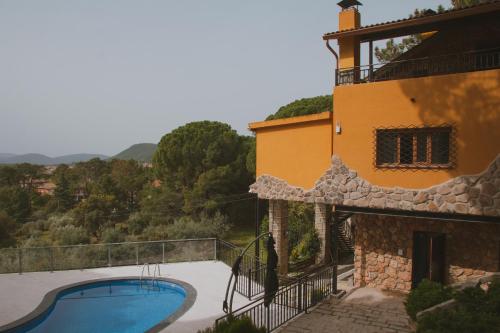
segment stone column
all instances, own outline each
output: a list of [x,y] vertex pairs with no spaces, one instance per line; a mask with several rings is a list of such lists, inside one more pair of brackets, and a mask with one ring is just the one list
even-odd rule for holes
[[279,264],[278,273],[285,276],[288,272],[288,205],[287,201],[281,200],[269,200],[269,232],[271,232],[276,243],[275,246],[278,257],[278,266]]
[[330,257],[331,249],[331,218],[332,206],[330,205],[319,203],[315,203],[315,229],[318,235],[321,245],[320,251],[316,258],[316,263],[321,264],[326,264],[331,262],[331,255]]

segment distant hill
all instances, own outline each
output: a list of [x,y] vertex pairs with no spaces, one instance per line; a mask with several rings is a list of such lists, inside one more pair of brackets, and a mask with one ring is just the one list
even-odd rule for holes
[[156,149],[157,145],[152,143],[142,143],[138,144],[135,144],[114,156],[111,158],[127,160],[131,159],[139,161],[147,162],[151,162],[154,153]]
[[0,153],[0,161],[6,159],[16,156],[15,154],[5,153]]
[[15,155],[11,154],[0,154],[0,164],[13,164],[26,163],[42,165],[72,164],[74,163],[87,161],[94,158],[107,159],[110,157],[108,156],[97,154],[78,154],[66,155],[52,158],[45,155],[32,153],[32,154]]

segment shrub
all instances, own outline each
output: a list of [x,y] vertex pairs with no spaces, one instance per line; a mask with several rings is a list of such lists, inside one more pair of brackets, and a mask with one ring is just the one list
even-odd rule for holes
[[200,333],[265,333],[267,329],[263,328],[257,328],[252,322],[250,318],[246,317],[236,319],[232,318],[222,322],[215,328],[208,328],[204,330],[197,332]]
[[308,259],[316,256],[320,249],[321,245],[317,232],[315,230],[311,230],[305,234],[303,238],[299,243],[292,251],[291,256],[292,260],[296,261],[299,260]]
[[451,332],[458,333],[491,333],[500,332],[500,321],[498,315],[494,315],[487,313],[476,312],[472,313],[463,309],[457,309],[455,310],[443,310],[428,314],[419,319],[418,324],[417,333]]
[[419,318],[417,333],[443,332],[466,333],[480,333],[484,332],[493,333],[500,333],[500,281],[497,280],[492,282],[487,291],[484,291],[478,284],[476,287],[468,288],[456,293],[457,306],[454,308],[429,313]]
[[81,227],[77,227],[73,225],[65,225],[63,226],[51,227],[50,232],[51,237],[53,241],[59,245],[67,245],[88,244],[90,239],[86,231]]
[[225,233],[229,230],[229,224],[226,223],[226,218],[217,212],[213,217],[209,217],[203,214],[202,215],[199,220],[195,220],[189,217],[183,217],[178,219],[172,224],[167,226],[167,233],[171,239],[203,238],[210,237],[224,237]]
[[122,232],[121,231],[116,229],[117,228],[107,228],[102,231],[101,236],[101,242],[104,243],[117,243],[124,242],[125,240],[126,235]]
[[405,304],[406,310],[410,317],[415,320],[417,313],[430,307],[436,305],[452,298],[452,292],[450,288],[442,286],[441,284],[424,279],[418,286],[409,293],[407,300]]

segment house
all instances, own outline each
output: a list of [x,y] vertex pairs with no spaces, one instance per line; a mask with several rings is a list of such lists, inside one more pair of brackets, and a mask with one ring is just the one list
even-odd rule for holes
[[[407,292],[425,278],[449,284],[463,281],[500,271],[500,1],[493,1],[475,6],[449,10],[439,13],[430,11],[421,16],[366,26],[362,26],[357,0],[340,1],[339,30],[322,36],[329,49],[337,59],[336,79],[333,91],[333,112],[253,123],[248,126],[256,134],[257,150],[257,180],[249,189],[263,199],[269,200],[270,231],[274,234],[282,275],[288,271],[287,208],[289,200],[315,204],[315,227],[322,243],[318,262],[328,263],[337,257],[342,223],[349,219],[354,237],[354,282],[356,286],[366,286]],[[421,33],[423,42],[386,64],[375,64],[373,58],[373,42]],[[367,64],[361,65],[361,49],[368,49]],[[331,46],[338,42],[338,52]]]

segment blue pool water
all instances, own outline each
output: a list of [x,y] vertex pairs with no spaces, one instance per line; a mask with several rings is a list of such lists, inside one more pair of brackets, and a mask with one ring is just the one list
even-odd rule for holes
[[26,332],[89,333],[101,332],[106,333],[137,333],[146,331],[165,319],[182,306],[186,297],[186,291],[179,285],[163,281],[156,281],[152,287],[150,280],[147,285],[139,280],[114,280],[83,285],[61,292],[57,297],[55,305],[50,312],[27,327],[21,328],[16,332]]

